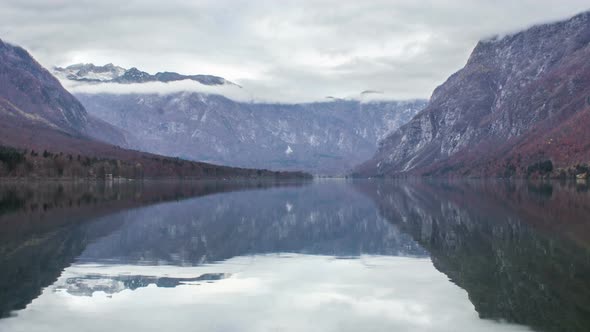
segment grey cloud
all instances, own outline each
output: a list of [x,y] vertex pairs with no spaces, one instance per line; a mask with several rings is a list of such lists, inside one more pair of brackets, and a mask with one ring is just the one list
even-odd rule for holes
[[134,0],[123,2],[112,0],[95,1],[79,0],[4,0],[0,5],[0,38],[27,47],[44,66],[65,65],[75,62],[114,63],[127,67],[135,66],[151,72],[167,70],[218,75],[241,84],[262,100],[285,95],[310,101],[328,95],[346,96],[369,89],[382,91],[399,98],[425,98],[452,73],[464,65],[471,50],[478,40],[523,29],[533,24],[563,19],[588,9],[587,0],[566,0],[558,2],[551,0],[446,1],[438,0],[413,1],[405,0],[342,1],[330,0],[275,1],[269,0],[245,1],[241,0],[161,1]]

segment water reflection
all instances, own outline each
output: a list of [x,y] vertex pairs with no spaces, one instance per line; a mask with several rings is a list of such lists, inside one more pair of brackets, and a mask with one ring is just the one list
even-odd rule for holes
[[36,326],[54,326],[67,331],[76,331],[83,325],[85,331],[159,331],[163,330],[186,331],[381,331],[454,331],[458,325],[466,331],[524,331],[525,327],[479,319],[463,290],[447,281],[446,277],[434,269],[428,258],[409,258],[390,256],[372,256],[361,259],[335,259],[326,256],[295,254],[283,255],[258,255],[250,257],[237,257],[220,263],[191,267],[110,265],[106,267],[76,265],[66,270],[64,277],[56,282],[57,286],[65,284],[68,278],[78,275],[87,275],[93,271],[114,275],[123,273],[167,275],[178,277],[215,273],[221,270],[231,272],[231,277],[208,283],[180,285],[174,288],[159,288],[152,286],[110,294],[96,292],[92,297],[78,296],[49,288],[25,310],[19,313],[18,317],[4,320],[4,327],[11,331],[37,331]]
[[326,183],[326,184],[293,188],[272,188],[260,191],[236,192],[209,196],[181,202],[153,206],[138,210],[127,211],[95,222],[92,226],[98,234],[107,228],[114,218],[118,219],[116,231],[89,245],[79,258],[80,262],[104,262],[115,261],[120,263],[194,265],[217,261],[244,255],[284,252],[329,255],[343,257],[358,256],[362,254],[385,255],[425,256],[426,252],[407,235],[400,232],[382,217],[371,200],[344,183]]
[[459,181],[455,182],[416,182],[364,183],[357,187],[377,202],[382,215],[428,250],[436,268],[447,275],[453,282],[466,290],[480,317],[525,324],[541,331],[588,331],[590,327],[590,203],[590,196],[585,183],[571,184],[515,182]]
[[[0,191],[0,317],[4,317],[14,310],[22,309],[41,293],[42,288],[49,286],[59,277],[63,269],[69,265],[83,252],[87,245],[115,231],[119,226],[120,217],[113,213],[151,204],[173,201],[216,193],[279,186],[299,186],[305,183],[243,182],[163,182],[127,183],[108,186],[98,183],[59,183],[55,182],[29,183],[1,183]],[[98,228],[92,220],[104,215],[112,216],[103,219]]]
[[124,185],[120,188],[92,188],[93,199],[81,199],[89,189],[77,190],[68,187],[24,191],[13,187],[0,193],[0,225],[2,240],[0,255],[0,305],[5,315],[18,308],[10,319],[0,320],[0,331],[45,331],[48,325],[63,331],[75,331],[84,323],[87,331],[116,330],[206,330],[265,331],[274,330],[345,331],[362,330],[447,331],[515,331],[532,329],[542,331],[587,331],[590,326],[590,197],[585,183],[573,184],[511,182],[329,181],[310,185],[294,184],[277,187],[270,184],[192,184]]

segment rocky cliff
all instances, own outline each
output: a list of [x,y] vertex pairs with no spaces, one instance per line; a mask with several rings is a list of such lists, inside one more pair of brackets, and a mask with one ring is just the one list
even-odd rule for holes
[[373,159],[357,168],[356,174],[372,176],[392,176],[405,174],[424,175],[501,176],[528,175],[536,171],[535,164],[551,160],[551,171],[590,162],[590,133],[587,129],[590,121],[590,11],[561,22],[535,26],[525,31],[479,42],[465,66],[435,90],[427,107],[409,122],[383,141]]

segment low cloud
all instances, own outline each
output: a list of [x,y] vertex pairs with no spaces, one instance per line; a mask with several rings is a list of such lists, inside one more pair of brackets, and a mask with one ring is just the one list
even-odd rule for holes
[[61,80],[62,86],[72,93],[91,94],[163,94],[161,95],[183,92],[195,92],[207,94],[223,95],[235,101],[248,102],[253,100],[252,96],[248,94],[245,90],[236,85],[226,85],[216,86],[204,85],[194,81],[188,80],[177,81],[165,83],[163,82],[151,82],[130,84],[110,83],[103,83],[91,84],[73,81]]
[[297,91],[277,91],[261,86],[258,90],[254,91],[235,85],[206,85],[190,80],[186,80],[170,82],[152,82],[128,84],[112,83],[100,83],[92,84],[62,79],[61,84],[70,92],[76,94],[156,94],[164,95],[185,92],[193,92],[214,95],[220,95],[235,101],[247,103],[277,103],[284,104],[301,103],[328,102],[340,99],[360,101],[366,103],[393,100],[399,100],[399,96],[394,94],[381,93],[354,92],[337,96],[323,96],[321,92],[313,94],[309,93],[297,93]]

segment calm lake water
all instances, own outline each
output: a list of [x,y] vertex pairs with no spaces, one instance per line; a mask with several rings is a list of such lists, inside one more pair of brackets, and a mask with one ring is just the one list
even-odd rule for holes
[[64,183],[0,184],[0,331],[21,332],[58,331],[456,331],[590,331],[590,194],[587,183],[468,181],[445,182],[427,181],[358,181],[330,180],[305,183],[229,182],[177,183],[170,182],[103,185]]

